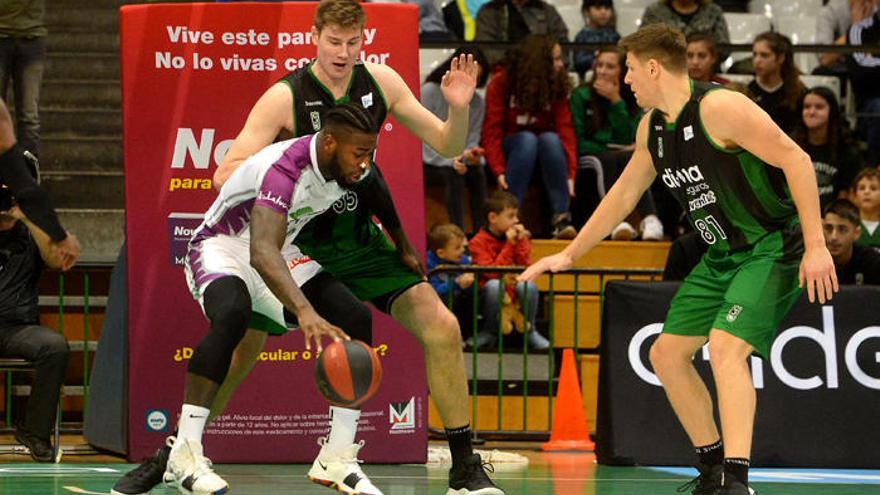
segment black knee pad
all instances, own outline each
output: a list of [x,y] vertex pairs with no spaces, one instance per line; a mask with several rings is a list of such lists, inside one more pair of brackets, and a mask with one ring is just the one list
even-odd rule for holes
[[313,277],[302,286],[302,291],[318,314],[330,323],[340,328],[353,339],[361,340],[372,346],[372,314],[369,308],[354,295],[343,283],[327,272],[322,272]]
[[209,379],[219,384],[223,382],[229,369],[233,352],[244,336],[251,316],[251,299],[244,281],[237,277],[230,276],[218,279],[209,284],[204,295],[205,314],[210,319],[210,331],[196,348],[188,366],[189,372]]

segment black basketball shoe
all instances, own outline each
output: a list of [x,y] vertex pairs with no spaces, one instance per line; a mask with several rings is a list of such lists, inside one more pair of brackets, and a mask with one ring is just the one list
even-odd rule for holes
[[49,440],[41,438],[26,431],[20,428],[15,428],[14,437],[21,445],[27,447],[32,458],[37,462],[52,462],[55,457],[55,453]]
[[686,493],[690,492],[693,495],[720,495],[721,493],[723,474],[723,465],[719,464],[710,466],[698,463],[696,467],[700,474],[695,478],[677,489],[677,493]]
[[170,447],[164,446],[156,451],[154,455],[144,460],[138,467],[127,473],[121,478],[116,483],[110,491],[111,495],[147,495],[157,485],[162,482],[170,451]]
[[445,495],[505,495],[504,491],[495,485],[488,476],[485,470],[487,467],[492,470],[491,464],[484,464],[479,454],[476,453],[464,459],[458,466],[454,464],[449,473],[449,488]]

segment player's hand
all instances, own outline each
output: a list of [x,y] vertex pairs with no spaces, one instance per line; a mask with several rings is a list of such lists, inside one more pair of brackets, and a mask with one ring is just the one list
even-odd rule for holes
[[18,220],[24,220],[26,217],[18,206],[19,205],[14,205],[8,210],[0,212],[0,214],[9,216]]
[[427,276],[425,270],[417,253],[410,247],[398,247],[398,254],[399,258],[404,265],[423,280],[427,280]]
[[60,269],[63,271],[69,270],[76,262],[80,254],[80,245],[77,239],[73,234],[68,232],[67,237],[63,240],[59,242],[53,242],[50,244],[50,248],[53,252],[53,256],[57,256],[61,261]]
[[504,174],[501,174],[497,176],[497,183],[499,188],[503,190],[508,190],[508,185]]
[[554,273],[569,269],[573,264],[573,259],[563,251],[556,254],[541,259],[529,267],[517,277],[517,282],[534,281],[542,274],[548,271]]
[[456,107],[460,108],[468,106],[472,98],[476,87],[476,83],[480,68],[478,63],[474,60],[473,55],[463,55],[453,59],[448,70],[441,80],[441,91],[446,101],[450,107]]
[[818,298],[820,305],[831,300],[834,292],[838,292],[839,288],[833,259],[825,246],[809,249],[805,251],[799,270],[799,287],[806,285],[808,300],[812,303]]
[[298,324],[304,335],[305,339],[305,348],[311,351],[311,341],[314,340],[316,347],[316,352],[319,353],[323,351],[322,338],[325,336],[330,338],[334,341],[347,340],[351,339],[339,328],[333,325],[328,322],[323,318],[312,308],[309,308],[300,312],[297,316]]

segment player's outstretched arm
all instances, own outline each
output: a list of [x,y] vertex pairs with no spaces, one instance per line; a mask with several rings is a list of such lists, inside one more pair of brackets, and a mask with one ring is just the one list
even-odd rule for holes
[[838,283],[832,258],[826,247],[822,227],[817,185],[813,166],[810,157],[780,129],[765,112],[747,97],[737,92],[729,91],[715,91],[706,96],[701,104],[700,112],[702,121],[709,136],[719,145],[729,148],[741,147],[768,164],[783,170],[799,215],[805,244],[805,251],[800,270],[800,286],[806,285],[808,298],[812,303],[817,297],[821,304],[832,298],[832,294],[838,290]]
[[322,350],[321,336],[326,336],[336,340],[349,339],[342,330],[323,319],[314,309],[293,279],[280,251],[286,238],[287,221],[285,216],[269,208],[256,204],[252,209],[251,226],[251,239],[250,250],[251,264],[257,271],[273,294],[280,300],[285,307],[296,315],[301,329],[305,337],[306,348],[311,350],[311,340],[314,339],[318,353]]
[[215,189],[219,190],[241,163],[256,152],[272,143],[281,131],[292,125],[291,119],[292,97],[290,89],[283,83],[276,83],[263,94],[251,110],[244,126],[230,147],[213,177],[213,184]]
[[469,122],[468,118],[469,104],[475,90],[478,72],[478,65],[470,55],[454,59],[449,70],[441,81],[441,91],[449,107],[447,121],[442,121],[419,102],[399,75],[392,68],[382,65],[370,64],[369,69],[376,78],[385,93],[392,115],[424,142],[446,158],[452,158],[461,154],[465,147]]
[[621,175],[600,203],[585,225],[581,229],[576,238],[557,254],[543,258],[528,268],[517,278],[521,281],[532,281],[545,272],[558,272],[570,268],[575,260],[581,257],[608,235],[635,207],[638,201],[651,184],[656,176],[651,156],[647,146],[649,113],[642,118],[637,131],[636,148],[630,160]]

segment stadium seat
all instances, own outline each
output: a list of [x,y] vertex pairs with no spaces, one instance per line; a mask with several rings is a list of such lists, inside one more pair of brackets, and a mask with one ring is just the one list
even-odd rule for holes
[[420,82],[423,82],[425,78],[430,72],[454,53],[454,49],[448,48],[441,49],[435,48],[421,48],[419,51],[419,64]]
[[641,7],[635,8],[626,8],[622,7],[616,9],[617,19],[617,31],[622,36],[626,36],[638,30],[645,9]]
[[840,100],[841,94],[840,79],[834,76],[801,75],[800,79],[804,85],[808,88],[819,86],[823,86],[827,87],[833,91],[841,106],[845,103]]
[[782,17],[793,16],[816,17],[821,9],[823,4],[822,0],[754,0],[749,3],[749,13],[759,14],[771,19]]
[[[794,45],[803,44],[816,44],[817,22],[816,17],[788,16],[775,16],[774,21],[776,31],[790,38]],[[801,71],[808,74],[818,65],[818,61],[817,54],[808,52],[796,52],[794,58],[796,64]]]
[[569,40],[573,40],[576,34],[585,26],[584,17],[582,16],[580,4],[574,4],[560,5],[556,4],[556,9],[562,18],[568,29],[569,35]]
[[656,0],[614,0],[614,6],[616,11],[622,8],[643,9],[657,2]]
[[[733,44],[751,44],[756,36],[771,29],[770,20],[763,15],[752,13],[723,13],[724,17],[728,25],[728,29],[730,34],[730,42]],[[750,57],[751,51],[738,51],[732,53],[730,58],[722,64],[723,70],[727,70],[734,62]]]

